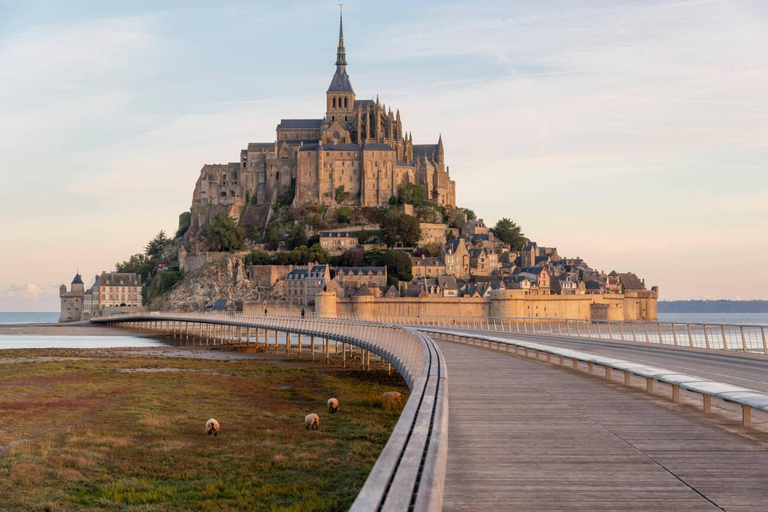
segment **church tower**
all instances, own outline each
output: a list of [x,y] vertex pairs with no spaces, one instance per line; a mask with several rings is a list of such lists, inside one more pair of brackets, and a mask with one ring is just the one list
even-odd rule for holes
[[327,91],[327,101],[326,122],[331,123],[338,120],[346,129],[355,118],[354,109],[355,94],[346,70],[346,57],[343,36],[343,19],[341,9],[340,11],[340,20],[339,39],[337,51],[336,70],[331,83]]

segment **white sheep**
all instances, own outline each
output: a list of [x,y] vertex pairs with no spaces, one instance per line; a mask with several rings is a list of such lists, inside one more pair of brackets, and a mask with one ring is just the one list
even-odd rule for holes
[[315,430],[319,429],[319,417],[316,413],[312,413],[305,416],[305,421],[306,429],[310,429]]
[[218,431],[220,427],[219,422],[215,419],[211,418],[206,422],[205,429],[208,435],[214,434],[212,435],[217,436]]
[[394,402],[398,403],[402,400],[402,396],[401,393],[393,391],[389,391],[391,392],[385,392],[382,396],[381,398],[383,402]]
[[333,414],[333,413],[337,412],[339,407],[339,403],[338,399],[334,398],[330,398],[327,402],[329,413]]

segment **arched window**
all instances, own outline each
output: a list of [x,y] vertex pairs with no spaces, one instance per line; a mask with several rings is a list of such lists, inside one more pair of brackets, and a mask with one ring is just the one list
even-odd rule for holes
[[334,97],[332,101],[333,103],[333,108],[335,109],[337,106],[336,98]]
[[344,108],[347,108],[348,106],[348,99],[346,96],[344,99]]

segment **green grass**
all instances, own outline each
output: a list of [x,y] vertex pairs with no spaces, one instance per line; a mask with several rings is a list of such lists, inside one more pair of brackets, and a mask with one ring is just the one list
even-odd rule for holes
[[[320,510],[346,510],[350,506],[395,425],[400,412],[377,406],[379,395],[388,389],[408,393],[401,379],[381,373],[304,368],[253,361],[213,361],[135,356],[129,351],[44,351],[0,351],[0,507],[4,510]],[[204,434],[204,422],[212,416],[222,424],[218,438]],[[312,411],[320,415],[320,431],[306,431],[303,418]],[[325,403],[333,395],[341,401],[340,413],[329,415]],[[33,357],[29,361],[2,363],[2,358]],[[70,356],[62,360],[34,359],[41,355]]]

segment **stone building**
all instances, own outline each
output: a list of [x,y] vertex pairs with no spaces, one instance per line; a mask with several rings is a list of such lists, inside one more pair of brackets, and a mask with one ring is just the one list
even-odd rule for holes
[[440,255],[441,259],[445,262],[445,268],[446,274],[461,278],[469,276],[470,266],[470,256],[466,245],[463,239],[447,241],[441,248]]
[[314,304],[314,299],[318,292],[322,291],[328,283],[330,279],[329,268],[327,264],[311,265],[307,268],[295,268],[286,275],[284,290],[285,298],[289,301],[303,305]]
[[412,134],[405,131],[399,109],[394,112],[378,99],[361,99],[356,96],[348,72],[341,17],[335,72],[326,93],[324,118],[317,119],[284,119],[277,125],[275,142],[250,143],[241,153],[237,162],[203,165],[193,196],[191,231],[196,232],[216,214],[225,213],[239,222],[248,205],[261,206],[274,204],[278,199],[293,196],[293,204],[317,203],[329,205],[386,206],[402,185],[415,184],[422,186],[430,199],[443,206],[455,206],[455,182],[450,179],[442,138],[431,144],[414,144]]
[[60,288],[61,309],[59,321],[61,323],[81,321],[83,314],[84,284],[81,277],[78,272],[71,283],[70,291],[67,291],[66,285],[62,284]]
[[95,276],[94,283],[84,294],[83,307],[83,319],[104,315],[106,309],[113,312],[126,311],[142,307],[143,303],[141,277],[134,273],[110,273],[102,272],[102,274]]
[[354,233],[346,231],[328,231],[326,232],[322,232],[319,236],[319,242],[321,247],[333,255],[338,255],[349,249],[357,247],[359,244],[359,239]]

